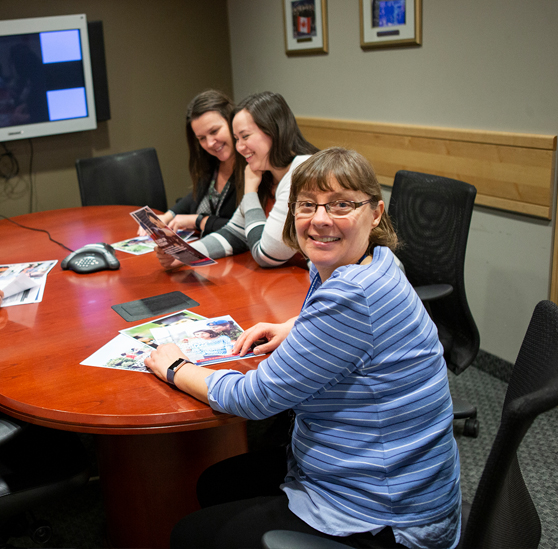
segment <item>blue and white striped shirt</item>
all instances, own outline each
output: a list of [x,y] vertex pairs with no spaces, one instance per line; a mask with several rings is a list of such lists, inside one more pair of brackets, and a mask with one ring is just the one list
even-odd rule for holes
[[233,371],[220,371],[207,378],[210,404],[215,409],[251,419],[262,419],[289,408],[297,412],[291,444],[293,461],[282,489],[287,493],[291,510],[318,531],[340,536],[369,531],[375,533],[388,524],[392,527],[398,541],[411,547],[453,547],[459,534],[460,487],[458,450],[452,432],[453,412],[442,348],[434,325],[416,294],[394,261],[393,253],[385,247],[376,247],[371,264],[340,267],[322,284],[313,265],[310,272],[312,285],[300,315],[288,337],[258,368],[243,375]]

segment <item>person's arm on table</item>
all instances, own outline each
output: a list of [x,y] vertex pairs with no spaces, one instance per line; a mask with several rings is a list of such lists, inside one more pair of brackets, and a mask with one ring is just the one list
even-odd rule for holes
[[[214,370],[197,366],[187,361],[175,374],[174,379],[175,386],[184,392],[207,404],[208,402],[208,388],[204,379],[214,373]],[[165,344],[160,346],[152,352],[150,356],[145,359],[145,364],[149,368],[162,380],[167,382],[167,373],[168,369],[178,358],[187,358],[177,345],[173,344]]]

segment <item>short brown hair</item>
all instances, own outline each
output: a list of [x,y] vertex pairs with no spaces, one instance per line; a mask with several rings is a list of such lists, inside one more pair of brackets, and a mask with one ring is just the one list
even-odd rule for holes
[[[302,190],[317,189],[323,192],[332,191],[331,183],[333,179],[343,188],[356,191],[360,191],[369,196],[372,201],[369,206],[374,210],[382,198],[381,188],[374,171],[368,160],[360,154],[353,150],[349,150],[339,147],[334,147],[318,152],[297,167],[293,172],[290,192],[289,203],[296,202],[298,196]],[[367,253],[371,253],[376,245],[386,246],[395,252],[398,242],[396,234],[388,214],[384,211],[379,224],[371,231]],[[295,219],[289,208],[283,232],[283,242],[300,252],[295,226]]]

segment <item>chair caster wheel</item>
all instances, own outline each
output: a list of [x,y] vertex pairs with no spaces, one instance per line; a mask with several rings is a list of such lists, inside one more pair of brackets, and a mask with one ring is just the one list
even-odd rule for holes
[[477,438],[479,434],[480,425],[477,419],[470,418],[465,421],[463,431],[463,435],[468,437]]
[[50,541],[53,532],[51,524],[47,521],[41,520],[37,520],[32,523],[29,528],[29,535],[35,544],[45,544]]

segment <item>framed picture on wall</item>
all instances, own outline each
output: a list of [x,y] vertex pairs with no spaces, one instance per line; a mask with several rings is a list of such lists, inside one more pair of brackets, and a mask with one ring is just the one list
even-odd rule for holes
[[324,53],[328,53],[327,12],[327,0],[282,0],[285,36],[285,49],[287,55],[294,55]]
[[360,0],[361,49],[384,47],[405,46],[417,46],[421,44],[422,36],[422,0]]

